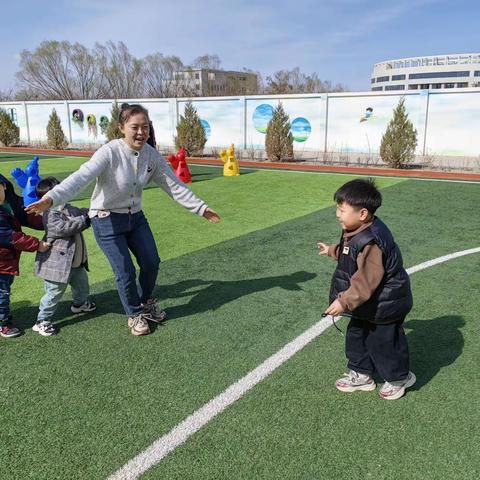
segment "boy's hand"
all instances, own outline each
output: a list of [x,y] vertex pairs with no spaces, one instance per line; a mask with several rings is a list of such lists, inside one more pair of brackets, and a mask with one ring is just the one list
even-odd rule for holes
[[38,251],[43,253],[49,250],[51,246],[51,244],[47,242],[41,241],[39,243]]
[[318,241],[317,244],[317,246],[319,250],[319,255],[328,255],[329,245],[326,244],[322,242]]
[[209,208],[207,208],[202,216],[212,223],[216,223],[220,222],[220,216],[213,210]]
[[334,316],[338,316],[342,314],[344,311],[344,309],[342,305],[338,299],[337,299],[326,309],[325,314]]
[[35,213],[40,214],[49,209],[53,204],[53,200],[47,197],[45,197],[29,205],[24,209],[28,213]]

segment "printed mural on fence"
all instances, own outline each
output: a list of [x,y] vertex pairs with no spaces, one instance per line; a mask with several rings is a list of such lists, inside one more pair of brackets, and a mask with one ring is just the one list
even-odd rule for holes
[[[295,151],[320,152],[324,151],[352,153],[378,153],[382,136],[402,95],[348,93],[338,94],[325,94],[314,96],[263,96],[224,98],[192,99],[207,136],[206,151],[213,147],[224,148],[233,143],[238,149],[264,150],[267,125],[276,106],[281,101],[285,111],[289,116]],[[405,94],[407,113],[418,133],[417,153],[425,153],[435,155],[461,155],[478,157],[480,153],[480,137],[477,133],[480,126],[480,90],[469,92],[430,92],[426,91],[410,92]],[[72,145],[100,145],[106,142],[103,125],[110,119],[112,100],[90,101],[63,101],[41,102],[1,102],[0,107],[14,114],[16,124],[20,127],[20,137],[23,142],[47,142],[46,127],[53,108],[57,111],[65,134]],[[140,101],[149,111],[155,130],[157,144],[161,147],[172,147],[179,115],[183,114],[186,99],[149,99]],[[73,116],[74,110],[81,110],[83,116],[81,121]],[[140,103],[134,99],[127,99],[127,103]]]

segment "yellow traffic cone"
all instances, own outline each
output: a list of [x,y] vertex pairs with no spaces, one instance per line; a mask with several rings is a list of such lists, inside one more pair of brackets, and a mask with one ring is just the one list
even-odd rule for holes
[[236,176],[240,175],[240,171],[237,159],[235,158],[234,149],[234,144],[231,145],[226,151],[224,150],[220,152],[220,156],[224,164],[224,168],[223,172],[224,176]]

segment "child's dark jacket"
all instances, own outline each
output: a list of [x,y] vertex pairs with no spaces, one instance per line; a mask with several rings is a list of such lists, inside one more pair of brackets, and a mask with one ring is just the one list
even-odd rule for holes
[[7,178],[0,174],[0,183],[6,185],[5,198],[5,204],[0,207],[0,274],[15,275],[19,275],[19,263],[21,252],[26,251],[33,252],[39,249],[39,240],[22,232],[21,225],[39,230],[43,230],[42,216],[34,214],[27,214],[24,209],[22,197],[16,195],[12,184]]
[[336,251],[338,260],[337,267],[333,275],[330,296],[330,303],[339,298],[340,302],[342,293],[349,289],[352,277],[358,269],[357,260],[362,251],[369,245],[374,245],[380,249],[382,253],[384,274],[380,283],[368,299],[349,312],[356,318],[367,320],[373,323],[380,324],[391,323],[403,319],[411,309],[413,303],[409,278],[404,268],[401,253],[388,227],[379,219],[375,217],[371,225],[350,238],[346,244],[344,234]]

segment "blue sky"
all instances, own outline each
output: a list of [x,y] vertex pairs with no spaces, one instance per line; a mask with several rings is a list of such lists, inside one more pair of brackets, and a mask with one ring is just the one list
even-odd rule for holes
[[77,41],[89,47],[97,41],[103,43],[108,40],[123,41],[134,55],[141,57],[154,52],[178,56],[186,63],[205,53],[218,54],[225,69],[251,68],[267,75],[279,69],[290,69],[298,66],[305,73],[317,72],[320,78],[343,84],[353,91],[369,90],[372,65],[383,60],[412,56],[480,52],[480,30],[478,23],[480,4],[472,0],[449,1],[423,0],[392,1],[338,0],[327,2],[319,0],[271,1],[229,0],[189,0],[163,1],[81,0],[44,2],[29,1],[10,1],[3,5],[0,26],[0,90],[14,86],[19,54],[23,49],[34,50],[42,40],[60,40]]

